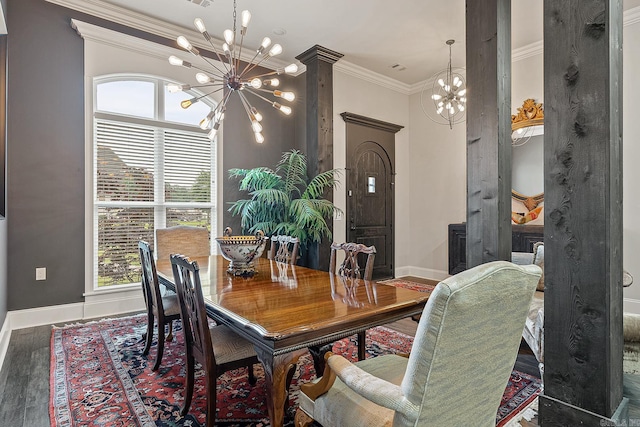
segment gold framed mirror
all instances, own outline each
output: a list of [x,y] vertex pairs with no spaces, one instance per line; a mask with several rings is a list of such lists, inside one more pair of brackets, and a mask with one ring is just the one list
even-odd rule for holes
[[513,148],[512,155],[512,219],[514,223],[521,224],[532,222],[536,224],[542,223],[542,207],[544,199],[543,147],[544,131],[544,112],[542,104],[530,98],[524,101],[522,106],[517,109],[517,114],[512,115],[512,144]]

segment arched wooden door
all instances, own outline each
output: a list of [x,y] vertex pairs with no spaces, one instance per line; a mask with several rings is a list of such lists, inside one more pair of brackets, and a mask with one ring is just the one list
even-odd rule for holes
[[347,113],[342,113],[343,117],[347,123],[347,165],[346,182],[347,188],[346,231],[347,241],[361,243],[368,246],[375,245],[377,252],[375,259],[373,274],[374,279],[394,277],[394,210],[395,196],[394,192],[395,158],[395,133],[403,127]]

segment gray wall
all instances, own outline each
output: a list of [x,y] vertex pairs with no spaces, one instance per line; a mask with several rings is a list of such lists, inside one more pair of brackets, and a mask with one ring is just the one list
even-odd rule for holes
[[230,202],[249,197],[247,193],[238,191],[239,180],[228,178],[228,170],[232,168],[250,169],[263,166],[274,168],[284,152],[295,148],[304,152],[305,142],[304,129],[300,127],[300,122],[304,123],[305,106],[304,97],[304,75],[296,77],[282,75],[278,77],[281,82],[280,89],[284,91],[294,91],[296,98],[292,103],[285,101],[281,104],[292,106],[292,115],[286,116],[265,102],[248,94],[247,98],[263,115],[263,135],[265,139],[263,144],[256,144],[247,116],[242,105],[235,96],[231,98],[227,106],[227,113],[238,117],[238,121],[234,127],[229,126],[228,117],[225,121],[223,142],[224,200],[224,214],[222,228],[229,226],[233,229],[233,234],[239,235],[242,233],[240,216],[232,216],[228,211]]
[[[75,18],[160,43],[175,46],[175,42],[91,17],[41,0],[8,0],[7,10],[8,40],[8,188],[7,215],[11,220],[11,228],[7,230],[7,309],[12,310],[79,302],[83,301],[85,247],[84,242],[85,160],[83,41],[70,26],[70,19]],[[289,122],[273,118],[265,110],[265,144],[257,147],[248,128],[246,114],[232,105],[225,118],[223,170],[235,167],[250,167],[276,162],[283,151],[296,144],[295,114]],[[35,267],[47,267],[47,281],[35,281]],[[0,320],[4,319],[2,277],[0,273]]]

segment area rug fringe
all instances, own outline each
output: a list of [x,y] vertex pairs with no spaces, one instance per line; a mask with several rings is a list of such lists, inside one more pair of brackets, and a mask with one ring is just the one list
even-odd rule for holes
[[536,397],[530,404],[517,414],[510,420],[505,424],[501,427],[522,427],[521,421],[524,419],[529,422],[538,415],[538,397]]

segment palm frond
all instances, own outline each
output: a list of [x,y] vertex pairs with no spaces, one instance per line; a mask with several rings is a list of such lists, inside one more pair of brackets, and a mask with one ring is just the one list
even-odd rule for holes
[[301,197],[311,199],[316,199],[322,196],[327,189],[337,186],[338,182],[338,178],[341,172],[339,169],[333,169],[319,174],[310,181]]
[[283,178],[284,190],[290,193],[295,193],[300,194],[299,186],[303,186],[306,184],[307,174],[307,165],[305,156],[299,150],[292,150],[284,153],[276,168],[276,172],[282,174]]

